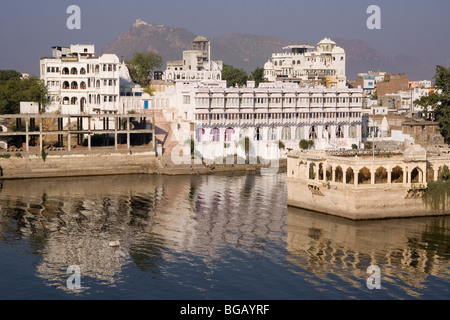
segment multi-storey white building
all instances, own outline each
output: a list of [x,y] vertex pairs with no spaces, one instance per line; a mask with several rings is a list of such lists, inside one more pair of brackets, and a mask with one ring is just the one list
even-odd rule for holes
[[318,85],[322,84],[328,87],[333,87],[342,88],[346,86],[346,82],[345,61],[346,57],[344,49],[336,45],[336,43],[327,37],[318,43],[315,52],[313,46],[305,45],[292,45],[282,48],[287,51],[283,53],[274,53],[271,58],[264,66],[264,74],[266,79],[271,82],[278,80],[286,82],[294,82],[306,85]]
[[199,36],[194,39],[190,50],[183,51],[183,60],[171,61],[167,61],[167,67],[162,78],[167,81],[192,79],[201,80],[209,80],[214,81],[221,80],[221,72],[223,65],[223,61],[211,61],[211,52],[210,43],[204,36]]
[[363,93],[361,88],[354,89],[344,88],[339,89],[322,87],[302,87],[298,84],[278,82],[270,83],[261,83],[257,89],[251,84],[246,87],[239,88],[231,87],[227,88],[224,81],[214,86],[191,81],[177,83],[178,109],[185,119],[194,122],[196,141],[208,144],[215,143],[219,147],[225,143],[238,142],[247,137],[254,143],[273,141],[281,141],[288,147],[298,150],[301,139],[314,140],[316,149],[335,148],[351,148],[353,144],[360,146],[361,136]]
[[53,52],[52,57],[45,57],[40,59],[40,76],[47,86],[50,102],[45,111],[50,112],[58,111],[64,114],[93,113],[117,113],[119,106],[120,89],[119,68],[119,58],[113,54],[107,54],[97,57],[95,55],[94,45],[79,45],[81,44],[68,47],[53,47]]

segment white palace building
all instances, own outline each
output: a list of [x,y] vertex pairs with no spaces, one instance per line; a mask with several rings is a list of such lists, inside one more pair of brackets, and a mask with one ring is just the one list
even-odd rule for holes
[[[221,79],[222,61],[210,61],[210,43],[205,37],[196,37],[191,48],[183,53],[183,60],[168,62],[164,75],[164,82],[154,83],[158,88],[152,96],[145,94],[130,79],[125,65],[121,63],[116,55],[106,54],[96,58],[93,45],[72,45],[68,48],[53,47],[53,58],[41,58],[41,77],[48,86],[49,95],[52,101],[46,112],[59,111],[63,114],[127,113],[131,111],[142,112],[161,111],[167,121],[171,123],[172,138],[180,144],[193,137],[199,146],[213,146],[217,153],[227,153],[248,137],[252,146],[279,145],[280,140],[288,148],[298,150],[300,140],[314,140],[314,149],[350,149],[354,145],[361,146],[363,90],[359,88],[351,89],[345,86],[345,52],[328,39],[321,41],[318,46],[319,55],[315,55],[307,48],[297,51],[287,63],[287,55],[281,65],[290,64],[289,70],[295,70],[300,66],[306,67],[308,59],[314,57],[316,64],[310,64],[311,70],[296,74],[288,73],[286,78],[269,78],[270,82],[262,83],[257,88],[251,80],[244,87],[226,87],[226,81]],[[321,84],[290,80],[310,74],[320,61],[323,65],[323,71],[339,80],[335,85],[325,86]],[[273,55],[272,60],[274,70],[280,66],[279,55]]]
[[299,143],[302,139],[315,141],[315,149],[338,148],[350,149],[353,143],[360,147],[361,136],[362,102],[363,98],[362,89],[328,89],[324,87],[309,88],[290,83],[274,82],[272,83],[261,83],[259,87],[255,88],[250,85],[244,88],[232,88],[208,86],[197,86],[192,83],[180,84],[183,97],[183,103],[191,105],[193,121],[195,125],[195,137],[198,142],[207,143],[221,143],[238,142],[248,136],[252,142],[277,142],[281,140],[287,148],[298,149]]
[[[350,89],[344,85],[327,87],[322,85],[310,86],[303,82],[277,81],[262,83],[257,88],[251,80],[243,87],[227,87],[225,80],[203,79],[199,70],[199,75],[192,74],[188,77],[166,79],[167,86],[171,85],[173,89],[151,98],[166,100],[175,107],[178,118],[189,124],[179,138],[180,144],[192,135],[198,144],[213,146],[217,153],[227,153],[227,148],[242,145],[243,138],[248,137],[253,146],[283,143],[286,148],[298,150],[301,139],[314,140],[314,149],[351,149],[353,145],[361,146],[361,139],[363,92],[361,88]],[[336,51],[336,57],[343,57],[344,61],[334,65],[337,69],[332,73],[339,75],[339,79],[345,80],[345,58],[345,53],[338,51],[331,41],[330,46],[322,49]],[[166,75],[174,71],[166,70]],[[325,46],[324,40],[320,46]]]
[[293,82],[313,86],[319,84],[324,84],[330,87],[344,88],[346,85],[346,74],[345,65],[346,55],[344,49],[337,46],[335,42],[328,38],[324,38],[317,45],[316,51],[313,46],[305,45],[292,45],[282,48],[287,51],[283,53],[273,53],[271,58],[264,66],[264,75],[267,80],[272,81],[281,80],[284,82]]
[[45,57],[40,59],[40,77],[47,86],[50,102],[47,106],[46,111],[51,112],[59,111],[63,114],[96,113],[116,113],[119,108],[120,85],[119,68],[120,67],[119,58],[113,54],[104,54],[100,57],[95,56],[95,52],[94,45],[72,45],[69,47],[60,47],[56,46],[52,48],[52,57]]
[[163,78],[167,81],[184,79],[207,80],[221,80],[223,63],[222,61],[215,61],[211,60],[211,50],[210,43],[204,36],[197,36],[193,41],[190,50],[183,51],[183,60],[168,61],[166,70],[164,73]]

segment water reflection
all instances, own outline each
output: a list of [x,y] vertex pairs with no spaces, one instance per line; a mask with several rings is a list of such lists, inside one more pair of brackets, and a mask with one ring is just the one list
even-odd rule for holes
[[[264,250],[267,243],[281,246],[284,242],[286,215],[284,181],[282,175],[263,178],[251,174],[236,176],[197,176],[169,177],[141,175],[61,179],[44,179],[25,181],[5,181],[1,192],[0,241],[12,243],[30,238],[37,245],[34,253],[43,257],[37,268],[37,275],[45,279],[49,285],[66,290],[67,267],[74,264],[80,267],[83,279],[89,278],[109,286],[121,281],[121,272],[124,267],[134,263],[143,272],[161,273],[165,262],[175,262],[182,253],[200,257],[206,263],[216,260],[224,260],[222,254],[229,247],[257,252]],[[120,240],[120,248],[110,248],[109,241]],[[85,280],[82,289],[90,289]]]
[[[383,286],[387,291],[387,295],[397,298],[402,296],[405,291],[410,297],[421,297],[421,291],[426,289],[429,278],[437,277],[447,283],[450,279],[450,217],[419,218],[373,221],[361,221],[357,222],[294,208],[289,208],[287,222],[288,226],[287,247],[289,254],[287,259],[293,264],[300,267],[297,271],[312,282],[317,284],[317,278],[329,283],[348,283],[355,289],[361,290],[364,284],[361,280],[369,276],[366,272],[369,265],[378,265],[381,269]],[[351,292],[353,290],[342,286],[341,291]]]
[[[198,298],[236,298],[236,289],[245,298],[261,297],[274,299],[331,298],[352,298],[371,297],[365,284],[367,266],[374,264],[379,265],[382,273],[383,298],[428,297],[450,296],[448,289],[450,270],[450,217],[426,218],[357,222],[302,210],[286,207],[286,175],[265,176],[243,175],[188,176],[178,177],[140,175],[80,178],[4,181],[0,194],[0,243],[12,246],[26,242],[33,256],[39,257],[35,270],[37,276],[49,286],[69,292],[66,287],[67,269],[70,265],[79,265],[83,281],[81,293],[91,294],[91,287],[113,288],[119,286],[129,294],[121,297],[140,297],[136,292],[147,293],[148,282],[133,279],[149,276],[153,287],[165,292],[150,297],[187,298],[178,291],[183,290]],[[117,248],[110,247],[108,242],[119,240],[121,245]]]

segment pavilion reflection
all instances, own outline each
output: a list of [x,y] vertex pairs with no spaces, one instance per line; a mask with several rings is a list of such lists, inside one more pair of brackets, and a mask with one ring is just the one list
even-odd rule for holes
[[350,283],[356,288],[360,289],[365,285],[365,281],[369,275],[365,272],[370,265],[378,265],[381,269],[382,282],[401,288],[413,296],[419,296],[416,290],[423,289],[429,276],[438,277],[442,279],[450,279],[450,257],[448,253],[450,238],[450,217],[434,217],[356,222],[309,211],[289,207],[287,221],[287,241],[288,261],[299,267],[296,271],[302,273],[313,282],[315,277],[327,280],[338,278]]

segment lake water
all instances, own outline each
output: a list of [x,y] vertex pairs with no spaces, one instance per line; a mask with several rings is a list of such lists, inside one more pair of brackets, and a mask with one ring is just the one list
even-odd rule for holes
[[[291,300],[314,299],[450,299],[450,217],[435,217],[356,222],[286,206],[286,174],[269,176],[251,174],[172,176],[139,175],[4,181],[0,183],[0,299],[262,299]],[[380,289],[370,290],[367,285],[367,267],[377,265],[380,270]],[[77,274],[67,273],[69,266],[79,266],[80,289],[68,289],[67,280]],[[120,247],[110,247],[109,241],[120,240]]]

